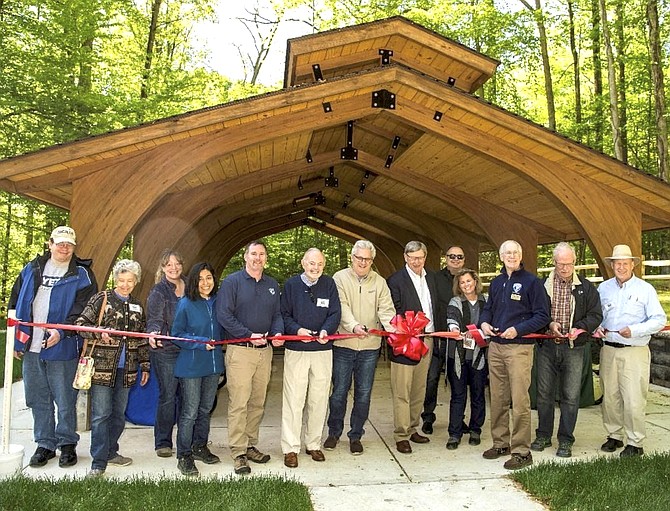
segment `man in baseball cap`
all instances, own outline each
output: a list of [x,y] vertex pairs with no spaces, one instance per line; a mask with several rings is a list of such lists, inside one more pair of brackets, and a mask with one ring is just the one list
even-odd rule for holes
[[28,465],[34,468],[42,467],[60,451],[59,467],[68,467],[77,464],[76,446],[80,437],[76,431],[76,407],[77,391],[72,386],[80,352],[80,338],[76,331],[57,329],[56,324],[73,324],[90,298],[97,290],[97,284],[91,268],[91,259],[83,260],[75,256],[76,234],[70,226],[60,226],[52,231],[48,244],[49,250],[28,263],[22,270],[13,287],[9,303],[9,309],[16,309],[17,317],[24,321],[53,324],[50,328],[19,326],[14,342],[14,357],[22,360],[22,370],[27,406],[32,409],[34,440],[38,446]]

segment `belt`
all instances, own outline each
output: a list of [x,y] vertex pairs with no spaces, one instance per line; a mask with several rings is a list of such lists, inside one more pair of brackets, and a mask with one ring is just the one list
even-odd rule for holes
[[627,345],[625,344],[612,342],[608,341],[604,341],[604,345],[609,346],[615,348],[621,348],[632,347],[631,345]]
[[251,348],[256,349],[262,349],[266,348],[270,346],[270,343],[263,345],[258,346],[250,342],[245,342],[243,343],[235,343],[234,345],[238,346]]
[[567,338],[555,338],[554,337],[553,342],[558,345],[563,344],[569,344],[569,339]]

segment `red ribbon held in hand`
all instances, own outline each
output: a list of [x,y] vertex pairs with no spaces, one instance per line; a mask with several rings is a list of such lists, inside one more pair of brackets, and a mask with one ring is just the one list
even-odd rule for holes
[[387,341],[392,348],[395,356],[403,355],[412,360],[418,361],[429,352],[429,349],[423,341],[419,337],[426,325],[430,322],[423,312],[405,311],[405,318],[401,315],[397,315],[390,321],[396,331],[388,335]]

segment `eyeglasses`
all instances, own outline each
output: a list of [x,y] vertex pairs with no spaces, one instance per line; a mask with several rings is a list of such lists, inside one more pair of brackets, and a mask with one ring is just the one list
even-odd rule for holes
[[352,254],[352,257],[356,259],[359,262],[363,264],[370,264],[374,261],[373,260],[372,258],[366,258],[358,256],[359,255]]
[[448,254],[445,256],[452,260],[462,260],[464,259],[464,255],[462,254]]
[[556,261],[555,266],[559,268],[565,268],[572,267],[576,264],[574,263],[557,263]]
[[60,242],[58,243],[54,243],[54,247],[55,246],[62,249],[66,248],[71,249],[69,248],[73,249],[74,247],[74,245],[70,243],[66,242]]

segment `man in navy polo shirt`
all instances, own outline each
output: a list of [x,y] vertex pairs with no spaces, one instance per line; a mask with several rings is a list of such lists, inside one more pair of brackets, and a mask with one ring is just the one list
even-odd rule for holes
[[[244,255],[245,268],[226,277],[218,293],[216,307],[217,319],[225,330],[228,339],[252,339],[248,341],[229,345],[225,357],[229,397],[228,420],[229,444],[234,462],[235,474],[250,474],[249,460],[258,463],[267,463],[271,457],[256,448],[271,372],[272,347],[266,340],[267,335],[280,335],[283,331],[283,322],[280,309],[280,295],[277,281],[263,273],[267,258],[267,249],[262,241],[253,241],[246,247]],[[281,345],[284,341],[272,341],[275,346]]]

